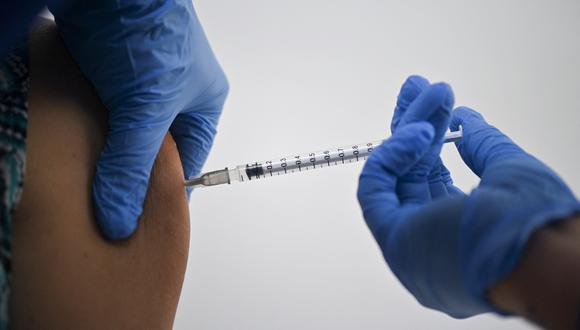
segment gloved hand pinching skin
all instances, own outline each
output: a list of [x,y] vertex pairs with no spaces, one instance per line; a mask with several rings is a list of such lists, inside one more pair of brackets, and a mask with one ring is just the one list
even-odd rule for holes
[[63,39],[73,57],[95,88],[102,101],[109,111],[109,130],[106,144],[97,165],[93,186],[93,196],[98,225],[108,239],[124,239],[135,231],[142,208],[152,166],[165,134],[170,130],[177,144],[186,178],[199,173],[211,147],[219,118],[228,92],[228,82],[210,47],[190,0],[142,1],[138,0],[120,1],[105,0],[101,1],[69,1],[58,7],[51,7]]
[[[470,109],[461,107],[451,112],[452,104],[441,100],[451,99],[451,89],[442,87],[435,92],[436,85],[430,85],[423,77],[413,76],[406,81],[402,88],[393,120],[393,135],[371,154],[360,176],[358,197],[366,222],[378,243],[389,266],[401,282],[424,306],[442,311],[453,317],[460,318],[497,310],[486,297],[486,291],[514,269],[532,233],[546,224],[566,218],[580,211],[580,204],[566,184],[548,167],[519,147],[496,128],[486,123],[481,115]],[[442,142],[439,137],[446,128],[445,112],[451,114],[451,130],[463,129],[463,139],[455,143],[463,160],[481,179],[480,185],[467,196],[453,185],[449,173],[438,157]],[[432,92],[440,97],[428,97]]]

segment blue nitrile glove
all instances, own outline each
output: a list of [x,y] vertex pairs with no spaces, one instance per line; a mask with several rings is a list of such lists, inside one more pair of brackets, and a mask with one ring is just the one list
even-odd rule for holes
[[24,42],[27,38],[30,31],[30,25],[45,5],[47,1],[45,0],[28,0],[26,1],[0,1],[0,59],[3,59],[6,54],[13,47]]
[[152,166],[165,134],[170,130],[177,144],[186,178],[198,174],[211,147],[219,117],[228,91],[228,83],[210,47],[190,0],[128,1],[101,0],[97,1],[73,1],[53,11],[58,26],[69,50],[85,75],[89,78],[109,112],[109,131],[105,147],[98,162],[93,185],[93,195],[98,223],[105,236],[111,239],[121,239],[130,236],[136,228],[140,216]]
[[[454,317],[461,318],[495,310],[486,297],[486,290],[514,269],[530,236],[534,231],[550,222],[566,218],[580,211],[580,204],[566,185],[552,170],[524,151],[493,126],[488,125],[478,113],[466,108],[459,108],[452,113],[451,128],[455,131],[461,124],[464,138],[456,144],[464,161],[481,179],[480,185],[467,196],[453,187],[449,174],[433,152],[439,150],[442,142],[437,137],[445,127],[432,113],[437,106],[441,112],[449,111],[446,106],[441,106],[442,97],[430,99],[427,95],[435,89],[421,77],[411,77],[402,88],[394,118],[396,122],[393,136],[372,152],[361,174],[358,195],[365,219],[392,270],[406,288],[425,306],[442,311]],[[432,162],[433,168],[428,169],[427,161]]]

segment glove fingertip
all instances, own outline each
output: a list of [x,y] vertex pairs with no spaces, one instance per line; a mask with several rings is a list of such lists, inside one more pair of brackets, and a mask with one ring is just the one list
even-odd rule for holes
[[453,131],[457,131],[459,128],[459,126],[464,126],[465,124],[475,120],[480,121],[485,121],[481,115],[481,114],[470,108],[465,106],[460,106],[455,109],[452,113],[450,128]]
[[102,193],[102,186],[100,177],[96,175],[93,186],[93,197],[95,212],[97,223],[102,233],[107,239],[114,240],[119,240],[126,239],[134,233],[137,227],[138,219],[142,211],[142,202],[131,202],[127,203],[126,200],[118,201],[114,201],[116,194],[112,194]]
[[413,75],[408,77],[401,87],[398,97],[397,102],[398,107],[402,107],[406,108],[416,97],[429,87],[429,81],[423,77],[417,75]]
[[388,176],[392,176],[397,177],[403,175],[411,166],[415,164],[430,147],[434,138],[435,131],[432,125],[427,122],[415,122],[405,126],[400,129],[388,139],[379,146],[373,152],[365,164],[362,174],[369,173],[382,172]]
[[429,86],[429,81],[424,77],[419,75],[413,74],[415,75],[411,75],[406,79],[401,88],[401,93],[406,92],[410,92],[415,91],[413,92],[419,93]]
[[442,94],[443,98],[441,105],[446,109],[451,110],[454,104],[455,99],[454,98],[454,94],[452,89],[450,85],[444,82],[441,82],[433,84],[432,88],[436,90],[436,93]]
[[397,102],[395,110],[391,124],[391,131],[394,132],[407,108],[424,90],[428,88],[430,84],[428,80],[422,76],[416,75],[410,75],[401,86],[399,94],[397,98]]
[[96,165],[96,170],[92,187],[92,191],[96,220],[101,231],[106,238],[113,240],[125,239],[132,235],[138,225],[138,220],[142,212],[152,167],[165,134],[165,128],[155,129],[112,130],[108,135],[105,147]]
[[122,221],[112,222],[105,224],[102,220],[100,223],[100,228],[103,234],[107,239],[112,240],[116,240],[114,241],[128,239],[136,231],[137,225],[137,220],[134,221]]

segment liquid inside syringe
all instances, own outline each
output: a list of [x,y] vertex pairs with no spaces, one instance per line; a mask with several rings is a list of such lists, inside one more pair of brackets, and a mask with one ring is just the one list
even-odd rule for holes
[[[198,187],[211,186],[223,184],[230,184],[234,182],[245,182],[294,173],[304,172],[322,168],[341,165],[366,160],[370,153],[384,141],[381,140],[358,144],[354,144],[336,148],[331,148],[316,152],[285,156],[264,161],[245,164],[210,172],[205,173],[195,177],[192,177],[185,181],[185,185],[196,188]],[[462,130],[454,132],[450,132],[445,135],[444,141],[445,143],[457,141],[462,138]]]

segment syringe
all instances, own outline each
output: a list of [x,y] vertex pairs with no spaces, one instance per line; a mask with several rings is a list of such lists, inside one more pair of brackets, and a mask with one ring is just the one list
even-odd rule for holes
[[[207,186],[212,186],[235,182],[246,182],[293,173],[303,172],[320,168],[334,166],[356,162],[366,159],[373,149],[380,145],[383,141],[379,140],[366,143],[356,144],[335,148],[331,148],[321,151],[295,155],[291,155],[264,161],[245,164],[219,170],[204,173],[198,176],[192,177],[185,181],[185,186],[197,188]],[[444,138],[445,143],[453,142],[462,138],[462,130],[447,133]]]

